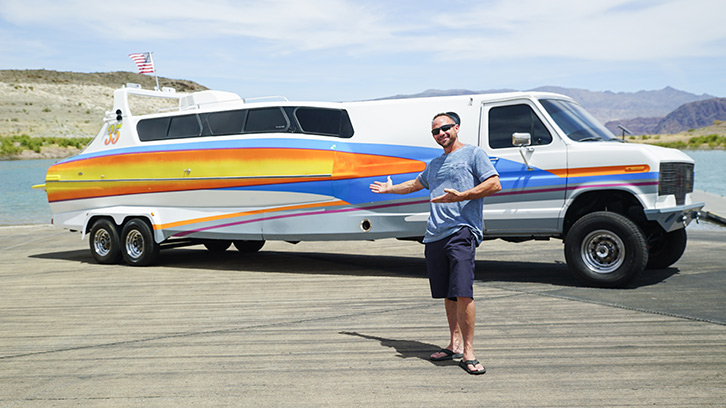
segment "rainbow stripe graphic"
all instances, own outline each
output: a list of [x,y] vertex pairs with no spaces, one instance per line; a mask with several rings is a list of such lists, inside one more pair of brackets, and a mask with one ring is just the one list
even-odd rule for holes
[[[50,204],[67,206],[78,202],[78,211],[99,206],[146,206],[166,194],[184,193],[202,195],[212,192],[223,198],[214,209],[188,212],[179,211],[195,205],[183,201],[172,207],[167,199],[160,207],[175,209],[173,217],[166,214],[154,223],[153,228],[165,235],[184,236],[233,228],[255,229],[259,222],[301,222],[300,230],[308,229],[323,215],[336,215],[336,222],[343,223],[346,216],[356,213],[395,212],[403,219],[407,214],[426,212],[428,208],[428,191],[424,190],[404,197],[372,194],[368,186],[373,180],[383,181],[389,174],[396,183],[415,178],[431,159],[441,154],[441,149],[419,147],[286,138],[265,138],[184,142],[169,144],[153,144],[77,156],[58,163],[49,169],[46,179],[46,190]],[[526,166],[519,162],[493,158],[501,179],[503,191],[486,199],[486,205],[507,207],[517,201],[564,200],[581,190],[593,187],[624,188],[634,186],[641,190],[657,190],[658,174],[645,165],[632,165],[527,171]],[[251,204],[244,199],[261,193],[288,194],[281,201]],[[144,201],[139,197],[150,197]]]

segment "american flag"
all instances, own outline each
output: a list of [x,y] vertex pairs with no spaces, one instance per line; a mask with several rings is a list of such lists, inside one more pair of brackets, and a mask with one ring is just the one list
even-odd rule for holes
[[138,67],[140,73],[154,73],[155,71],[153,61],[149,52],[143,53],[135,53],[129,54],[129,57],[135,62]]

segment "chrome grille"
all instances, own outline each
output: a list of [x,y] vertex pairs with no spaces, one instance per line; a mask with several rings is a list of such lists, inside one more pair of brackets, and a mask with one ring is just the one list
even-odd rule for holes
[[675,195],[677,205],[685,205],[685,194],[693,192],[694,174],[694,164],[690,163],[677,163],[668,162],[660,164],[658,195]]

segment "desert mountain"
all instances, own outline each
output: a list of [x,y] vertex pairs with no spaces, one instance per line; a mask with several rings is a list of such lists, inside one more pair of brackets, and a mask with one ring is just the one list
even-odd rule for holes
[[[615,120],[621,120],[635,118],[663,117],[684,104],[692,102],[714,98],[714,96],[706,94],[697,95],[667,87],[661,90],[654,91],[622,92],[615,93],[610,91],[600,92],[581,89],[546,86],[533,89],[530,91],[552,92],[562,94],[570,97],[577,101],[595,117],[603,123]],[[409,95],[398,95],[381,99],[394,99],[437,96],[466,95],[484,93],[498,93],[515,91],[510,89],[503,89],[483,91],[474,91],[462,89],[442,90],[431,89],[421,93]]]

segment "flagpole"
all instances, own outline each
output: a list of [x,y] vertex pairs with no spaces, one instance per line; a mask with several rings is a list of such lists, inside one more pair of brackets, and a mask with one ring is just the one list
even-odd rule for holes
[[154,74],[156,82],[156,86],[155,90],[157,91],[161,90],[160,89],[157,72],[156,71],[156,67],[153,60],[153,52],[149,52],[149,56],[152,66],[153,68],[154,66]]

